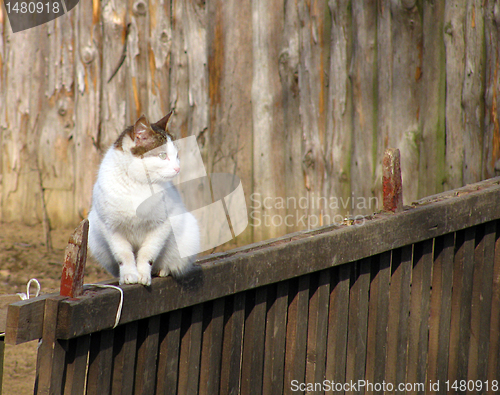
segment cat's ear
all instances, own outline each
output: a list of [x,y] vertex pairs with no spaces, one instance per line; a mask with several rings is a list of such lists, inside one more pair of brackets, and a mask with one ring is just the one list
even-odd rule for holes
[[167,131],[169,120],[171,116],[173,113],[173,111],[172,111],[167,114],[167,115],[157,122],[154,125],[163,130]]
[[134,139],[136,142],[146,140],[151,134],[151,126],[145,115],[142,115],[136,122],[134,125]]

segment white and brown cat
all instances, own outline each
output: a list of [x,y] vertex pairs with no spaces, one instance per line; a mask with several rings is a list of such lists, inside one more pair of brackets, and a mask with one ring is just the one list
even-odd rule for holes
[[[200,233],[196,219],[191,214],[187,213],[181,198],[171,181],[180,171],[180,164],[177,150],[167,126],[171,113],[152,125],[143,114],[134,125],[126,128],[107,152],[100,166],[93,192],[92,208],[89,214],[89,249],[94,258],[123,284],[137,283],[151,285],[151,275],[180,277],[192,268],[194,259],[200,248]],[[182,222],[176,221],[175,233],[168,213],[183,213]],[[159,199],[151,198],[159,195]]]

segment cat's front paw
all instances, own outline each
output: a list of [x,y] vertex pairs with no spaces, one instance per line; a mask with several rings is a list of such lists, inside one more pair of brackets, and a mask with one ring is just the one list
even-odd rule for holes
[[138,283],[138,275],[133,273],[127,273],[120,276],[120,280],[119,283],[122,284],[134,284]]
[[139,275],[139,274],[135,266],[136,265],[123,265],[121,266],[120,267],[120,284],[134,284],[138,283]]
[[138,283],[146,286],[150,286],[151,284],[151,274],[139,274],[138,281],[137,281]]
[[148,263],[147,265],[138,265],[138,283],[146,286],[150,286],[151,284],[151,267]]

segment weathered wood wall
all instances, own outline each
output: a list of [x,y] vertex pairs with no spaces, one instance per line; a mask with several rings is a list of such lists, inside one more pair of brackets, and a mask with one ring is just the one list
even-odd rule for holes
[[[500,2],[496,0],[397,1],[299,0],[185,0],[95,0],[82,2],[65,16],[38,27],[12,34],[4,9],[0,7],[0,220],[33,223],[42,219],[41,196],[43,192],[52,226],[75,224],[87,213],[96,170],[104,152],[122,130],[144,112],[154,119],[176,107],[173,129],[180,136],[196,135],[209,172],[235,172],[242,180],[254,224],[275,218],[274,226],[248,227],[242,241],[265,239],[303,228],[302,215],[315,216],[313,223],[328,223],[331,215],[374,211],[377,207],[352,210],[352,199],[380,196],[383,151],[390,146],[401,150],[405,205],[418,198],[495,175],[500,169],[499,79],[500,57]],[[345,208],[332,207],[319,196],[352,198]],[[265,197],[295,198],[284,205],[273,199],[258,207]],[[109,81],[126,48],[126,58],[116,75]]]

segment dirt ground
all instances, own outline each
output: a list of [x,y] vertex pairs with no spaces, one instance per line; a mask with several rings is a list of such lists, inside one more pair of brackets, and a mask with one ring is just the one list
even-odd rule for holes
[[[59,292],[60,280],[64,255],[64,250],[74,229],[59,229],[51,232],[53,251],[50,253],[46,251],[42,226],[29,226],[13,223],[0,223],[0,295],[8,294],[25,293],[27,282],[32,278],[37,278],[41,285],[41,294]],[[33,394],[33,387],[35,374],[37,341],[27,343],[15,346],[5,345],[4,367],[2,395],[25,395]],[[107,272],[89,259],[86,266],[85,283],[96,282],[112,278]]]

